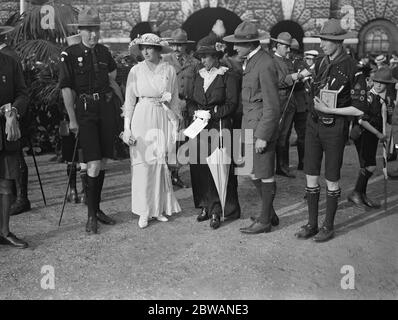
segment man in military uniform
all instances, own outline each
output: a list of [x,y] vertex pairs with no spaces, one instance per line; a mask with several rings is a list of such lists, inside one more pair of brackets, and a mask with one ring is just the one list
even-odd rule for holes
[[[186,106],[188,101],[192,94],[193,82],[193,78],[195,73],[198,69],[200,62],[189,54],[189,45],[194,44],[194,41],[188,40],[186,32],[182,29],[176,29],[171,33],[171,38],[167,39],[168,42],[173,51],[172,53],[164,55],[163,59],[171,64],[175,68],[177,76],[181,113],[183,116],[183,124],[181,125],[181,129],[187,127],[190,123],[192,119],[189,118]],[[178,172],[180,164],[171,167],[171,173],[172,183],[177,186],[184,188],[186,187],[185,185],[179,177]],[[177,151],[182,141],[177,141]]]
[[116,64],[107,48],[98,43],[99,38],[100,20],[98,10],[87,7],[79,13],[77,25],[82,38],[81,43],[70,46],[61,54],[60,73],[59,83],[70,122],[70,131],[77,133],[83,156],[83,160],[87,165],[87,196],[88,218],[86,226],[86,232],[97,233],[97,219],[103,224],[115,224],[114,220],[104,214],[100,209],[101,194],[105,175],[105,167],[107,158],[113,158],[114,140],[116,132],[116,112],[113,99],[117,99],[110,87],[110,78],[116,79]]
[[[28,198],[28,167],[25,160],[22,148],[23,148],[23,143],[19,143],[20,147],[18,160],[20,169],[19,174],[15,180],[15,184],[16,198],[11,206],[10,211],[10,215],[16,215],[30,210],[31,206],[30,202]],[[2,31],[0,35],[0,52],[10,56],[16,60],[20,64],[20,59],[16,52],[10,47],[6,43],[6,38],[7,34],[13,30],[14,28],[10,26],[4,26]],[[21,69],[22,69],[22,65],[20,65]],[[24,132],[21,133],[24,135]]]
[[[14,196],[13,193],[14,181],[20,175],[19,156],[21,131],[19,127],[18,120],[26,112],[28,104],[28,95],[21,68],[19,63],[13,58],[0,52],[0,75],[1,79],[0,94],[0,112],[1,116],[0,121],[0,245],[10,245],[19,248],[25,248],[29,245],[24,241],[17,238],[9,229],[10,207]],[[4,27],[0,27],[0,34],[4,31]]]
[[296,177],[289,169],[289,138],[291,130],[293,118],[295,113],[296,105],[295,97],[293,95],[288,99],[293,88],[294,83],[299,80],[304,78],[303,74],[298,72],[294,72],[292,61],[287,59],[287,55],[290,51],[290,47],[292,42],[292,36],[287,32],[281,32],[277,38],[270,38],[274,41],[275,45],[274,59],[278,74],[278,85],[281,110],[281,116],[279,128],[279,135],[276,150],[276,161],[277,163],[276,174],[292,178]]
[[[306,128],[304,169],[306,176],[306,191],[309,219],[308,224],[302,227],[296,235],[300,239],[307,239],[313,236],[315,241],[319,242],[326,241],[332,238],[334,234],[334,220],[341,191],[339,186],[340,172],[343,160],[344,147],[348,137],[349,116],[361,116],[366,107],[366,81],[362,72],[357,72],[356,62],[344,52],[343,45],[343,40],[351,35],[341,27],[340,20],[332,19],[326,21],[318,36],[321,40],[320,46],[326,55],[321,61],[317,61],[315,69],[316,76],[313,83],[314,105],[309,115]],[[325,153],[325,177],[327,186],[326,207],[326,216],[322,227],[318,230],[318,207],[320,191],[319,179],[323,155]],[[328,106],[320,100],[320,89],[327,89],[336,91],[336,107]]]
[[252,131],[254,144],[249,144],[245,150],[253,150],[253,167],[251,178],[261,198],[262,204],[260,212],[251,225],[240,229],[241,233],[256,234],[271,231],[272,227],[280,223],[273,207],[273,202],[276,194],[275,169],[275,148],[278,132],[278,122],[280,118],[280,110],[277,83],[278,75],[272,58],[260,47],[260,40],[265,39],[266,35],[259,33],[255,25],[248,21],[243,21],[236,29],[233,35],[224,37],[224,41],[234,43],[234,48],[243,60],[242,99],[243,108],[242,129]]

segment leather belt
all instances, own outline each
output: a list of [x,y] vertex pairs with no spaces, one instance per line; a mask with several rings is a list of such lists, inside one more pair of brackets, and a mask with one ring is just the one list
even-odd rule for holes
[[95,93],[89,94],[85,93],[83,93],[79,95],[79,98],[83,100],[88,100],[99,101],[102,95],[103,97],[104,95],[105,94]]

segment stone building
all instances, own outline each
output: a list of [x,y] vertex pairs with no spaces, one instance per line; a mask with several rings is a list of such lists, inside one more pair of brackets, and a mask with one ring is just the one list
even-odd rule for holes
[[[319,30],[325,20],[331,17],[340,17],[345,28],[355,31],[356,37],[346,41],[360,56],[367,52],[374,54],[385,53],[390,54],[394,51],[398,51],[398,0],[246,0],[155,0],[142,2],[135,0],[63,0],[80,9],[86,5],[97,5],[101,13],[103,41],[109,43],[128,43],[131,29],[138,24],[148,23],[163,36],[169,35],[172,30],[181,26],[187,31],[191,39],[198,40],[209,32],[216,19],[222,19],[226,25],[227,33],[232,33],[235,28],[242,20],[249,19],[254,21],[262,31],[266,31],[272,36],[276,36],[279,32],[288,31],[298,40],[303,49],[317,48],[319,40],[313,37]],[[9,16],[10,12],[19,10],[19,1],[0,0],[0,18],[2,22]]]

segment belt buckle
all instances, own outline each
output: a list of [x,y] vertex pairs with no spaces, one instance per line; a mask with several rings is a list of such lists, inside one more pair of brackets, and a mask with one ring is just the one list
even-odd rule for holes
[[93,93],[93,99],[94,101],[98,101],[100,98],[99,93]]
[[336,119],[332,118],[326,117],[321,117],[321,122],[326,126],[330,126],[334,125],[334,120]]

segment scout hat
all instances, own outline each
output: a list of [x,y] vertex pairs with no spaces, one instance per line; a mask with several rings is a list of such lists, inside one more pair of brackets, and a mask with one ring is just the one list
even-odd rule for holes
[[305,57],[310,57],[314,58],[318,56],[319,54],[320,53],[316,50],[307,50],[309,51],[305,51],[304,54]]
[[271,36],[271,40],[276,41],[274,42],[280,43],[286,45],[290,47],[292,44],[292,36],[287,32],[282,32],[276,37],[278,38],[272,38]]
[[379,69],[371,76],[371,79],[376,82],[385,83],[397,83],[398,81],[398,79],[393,78],[391,69],[387,67],[383,67]]
[[67,24],[71,26],[86,27],[91,27],[100,26],[100,21],[99,12],[95,9],[90,7],[86,7],[86,8],[79,12],[78,19],[78,23],[71,24]]
[[314,36],[325,40],[338,41],[343,41],[344,39],[351,38],[354,36],[352,32],[347,32],[347,30],[343,29],[341,25],[341,20],[333,18],[328,20],[324,23],[324,24],[320,32],[320,34]]
[[224,41],[227,42],[237,43],[244,42],[252,42],[259,41],[263,40],[267,38],[267,34],[265,33],[259,33],[257,28],[256,25],[249,21],[243,21],[235,30],[233,35],[230,35],[223,38]]
[[9,26],[0,26],[0,35],[2,35],[10,32],[15,29],[13,28],[15,27]]
[[166,39],[169,44],[190,44],[196,42],[194,41],[188,40],[188,37],[186,31],[180,28],[178,28],[172,32],[170,37]]
[[161,48],[161,54],[165,54],[174,51],[168,46],[168,42],[164,40],[155,34],[151,33],[146,33],[140,36],[139,36],[132,41],[129,46],[130,50],[139,50],[139,46],[141,45],[145,45],[156,46]]
[[209,54],[215,55],[219,58],[221,58],[224,54],[225,44],[221,43],[216,36],[209,35],[199,40],[197,46],[197,50],[194,54],[195,57],[199,59],[204,55]]

